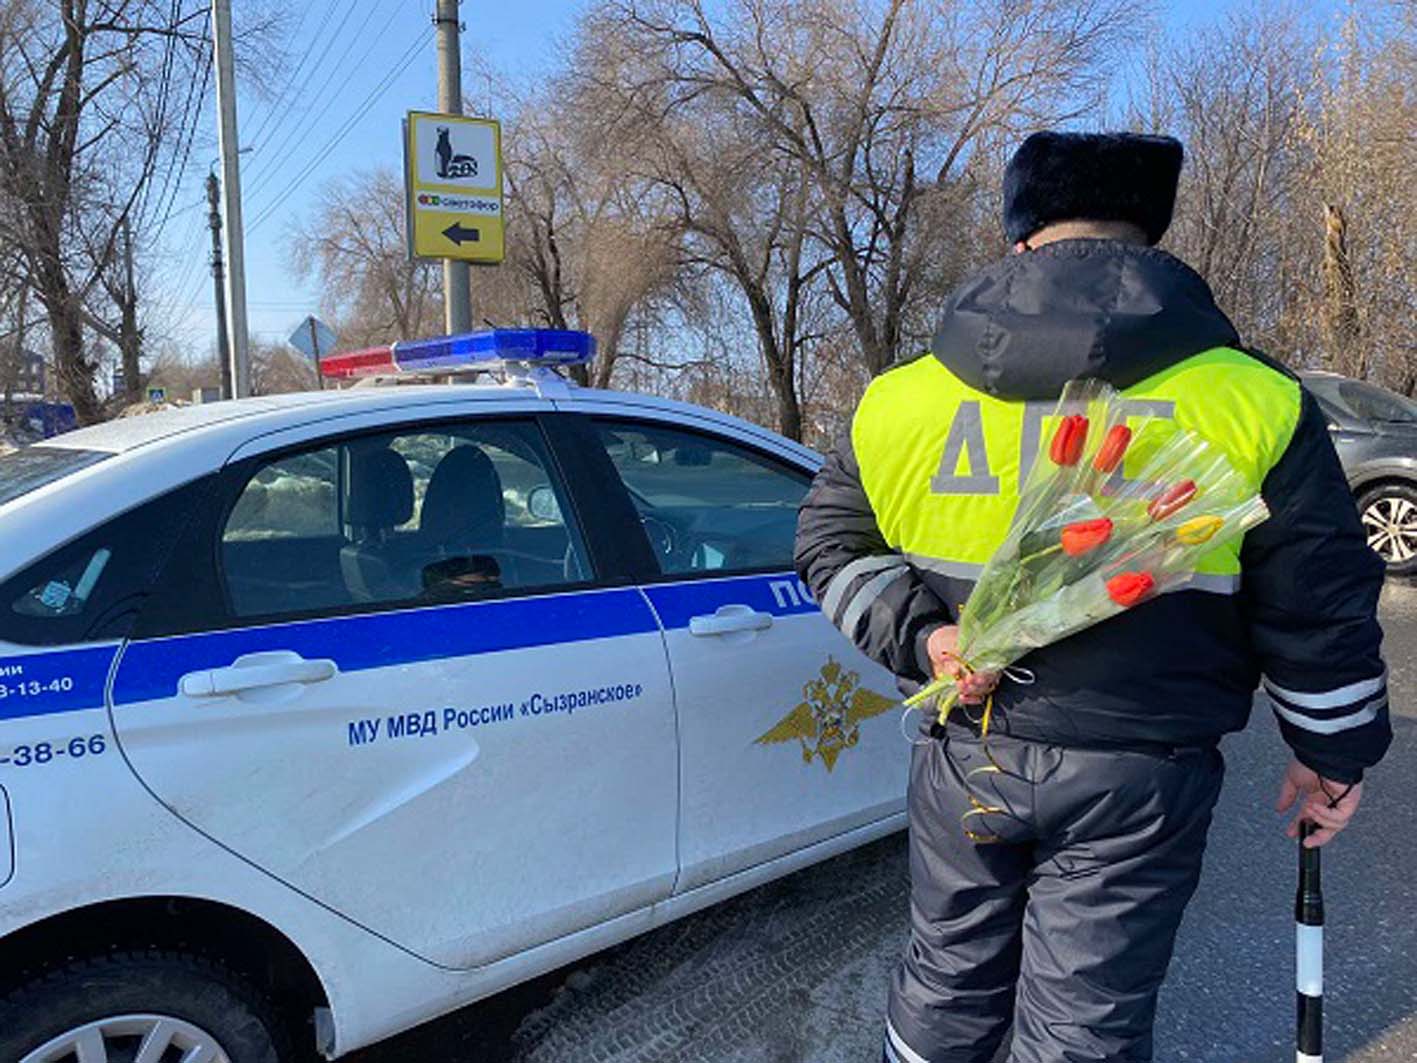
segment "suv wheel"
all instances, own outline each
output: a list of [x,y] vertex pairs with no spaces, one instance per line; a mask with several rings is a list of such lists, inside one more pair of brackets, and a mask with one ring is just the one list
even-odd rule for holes
[[283,1063],[292,1057],[285,1049],[285,1033],[265,999],[234,972],[203,957],[152,950],[133,953],[118,952],[91,959],[70,962],[35,979],[0,1000],[0,1060],[22,1063],[189,1063]]
[[1391,574],[1410,575],[1417,571],[1417,487],[1401,483],[1386,483],[1368,490],[1359,498],[1359,510],[1368,543],[1386,563]]

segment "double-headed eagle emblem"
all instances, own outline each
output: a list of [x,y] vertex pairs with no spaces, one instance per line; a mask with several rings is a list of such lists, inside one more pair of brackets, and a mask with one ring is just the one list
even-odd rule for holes
[[798,740],[804,762],[809,763],[819,757],[830,773],[842,751],[858,744],[860,722],[889,711],[896,702],[860,685],[859,673],[845,669],[830,656],[818,675],[803,685],[804,700],[767,732],[755,740],[757,744],[772,744]]

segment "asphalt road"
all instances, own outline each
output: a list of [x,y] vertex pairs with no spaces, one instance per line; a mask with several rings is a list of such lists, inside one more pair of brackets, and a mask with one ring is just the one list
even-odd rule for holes
[[[351,1057],[362,1063],[875,1063],[886,982],[905,935],[906,867],[903,835],[819,865]],[[1270,808],[1286,756],[1268,712],[1257,712],[1249,730],[1225,743],[1228,771],[1200,888],[1187,915],[1159,1012],[1156,1060],[1213,1063],[1289,1063],[1293,1058],[1293,905],[1295,852]],[[1371,775],[1356,824],[1324,852],[1327,908],[1326,1054],[1329,1063],[1392,1063],[1417,1059],[1417,831],[1411,811],[1417,764],[1417,586],[1390,584],[1383,602],[1396,740],[1387,761]]]

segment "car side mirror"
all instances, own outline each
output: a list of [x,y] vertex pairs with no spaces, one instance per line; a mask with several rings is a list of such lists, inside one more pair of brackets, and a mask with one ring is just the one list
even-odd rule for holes
[[527,498],[527,510],[537,521],[556,523],[563,522],[558,500],[554,491],[549,485],[538,485],[529,492]]

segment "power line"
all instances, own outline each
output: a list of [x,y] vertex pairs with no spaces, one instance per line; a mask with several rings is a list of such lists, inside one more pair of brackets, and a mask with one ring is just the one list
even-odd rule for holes
[[[149,131],[150,138],[143,169],[142,184],[131,216],[142,219],[145,215],[154,184],[156,158],[163,141],[172,86],[172,73],[175,60],[177,42],[176,33],[164,36],[161,61],[159,66],[157,98]],[[182,0],[171,0],[168,17],[168,25],[174,28],[178,25]],[[166,191],[166,182],[171,178],[171,161],[163,188],[164,195]]]
[[[306,73],[305,81],[312,81],[321,72],[324,62],[340,38],[359,5],[359,0],[353,0],[344,7],[337,24],[325,34],[316,34],[311,46],[323,40],[323,45],[313,64]],[[283,129],[288,121],[297,120],[293,111],[289,110],[276,118],[275,127],[258,143],[254,138],[251,146],[258,151],[262,151]],[[370,0],[371,4],[376,4],[378,0]]]
[[324,160],[325,156],[336,147],[412,62],[419,52],[432,37],[433,31],[429,29],[420,34],[396,64],[373,89],[357,109],[341,126],[331,138],[314,153],[309,163],[294,177],[271,203],[251,223],[248,232],[252,232],[265,221],[270,218],[289,197],[315,170]]
[[[313,115],[306,111],[305,118],[296,119],[270,154],[271,162],[264,171],[253,174],[253,182],[248,194],[253,198],[277,176],[287,156],[287,150],[295,143],[314,132],[319,122],[333,105],[337,97],[331,96]],[[348,54],[358,42],[378,9],[377,1],[367,11],[362,22],[350,37],[343,50],[331,65],[320,84],[307,95],[313,103],[323,99],[334,78],[349,69],[345,64]],[[375,48],[393,20],[392,16],[379,33],[373,36],[369,51]],[[258,151],[263,152],[274,135],[274,131],[266,143],[258,146]],[[331,48],[336,41],[333,36],[328,43]],[[316,72],[312,71],[310,79],[314,78]],[[394,17],[400,14],[396,9]]]
[[[263,133],[275,117],[290,91],[297,83],[304,66],[322,39],[322,34],[314,34],[302,52],[285,83],[271,103],[249,139],[250,144],[254,145],[258,144]],[[290,36],[297,40],[310,12],[315,5],[312,3],[303,5],[300,17]],[[327,16],[339,0],[331,0],[326,9]],[[349,10],[346,8],[345,19],[349,18]]]
[[[152,237],[154,241],[159,239],[169,220],[176,214],[184,213],[204,201],[200,200],[174,211],[176,201],[186,174],[192,148],[194,144],[213,65],[213,54],[208,48],[199,87],[194,94],[190,87],[179,129],[186,125],[189,112],[191,121],[177,167],[175,180],[171,180],[171,192],[167,199],[167,206]],[[167,175],[171,178],[172,172],[170,167]],[[157,202],[161,203],[163,198],[160,194]],[[204,43],[209,37],[204,36]]]

